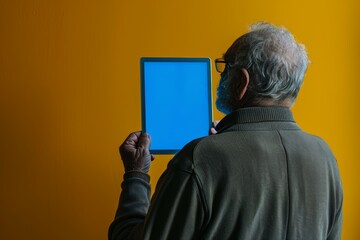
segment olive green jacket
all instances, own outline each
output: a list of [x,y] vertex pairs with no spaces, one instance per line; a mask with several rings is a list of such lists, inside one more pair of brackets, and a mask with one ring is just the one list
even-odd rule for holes
[[226,116],[217,126],[218,134],[190,142],[173,158],[157,184],[155,193],[150,203],[149,175],[137,172],[125,173],[122,185],[122,191],[116,216],[109,230],[109,239],[245,239],[254,240],[301,239],[308,240],[337,239],[341,238],[343,192],[336,160],[327,144],[320,138],[303,132],[294,121],[291,111],[287,108],[253,107],[238,110]]

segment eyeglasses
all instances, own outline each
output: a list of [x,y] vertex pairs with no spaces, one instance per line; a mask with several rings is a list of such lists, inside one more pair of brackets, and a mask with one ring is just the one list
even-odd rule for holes
[[217,58],[219,59],[215,59],[215,67],[217,72],[222,73],[226,70],[227,67],[233,67],[233,65],[232,65],[227,62],[222,58]]
[[221,58],[217,58],[219,59],[215,59],[215,68],[217,72],[222,73],[225,71],[227,62],[223,59]]

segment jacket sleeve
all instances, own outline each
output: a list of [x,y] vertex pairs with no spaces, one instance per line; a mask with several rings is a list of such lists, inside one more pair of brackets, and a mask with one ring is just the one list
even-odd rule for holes
[[108,240],[123,239],[131,239],[135,238],[132,235],[140,228],[141,230],[150,202],[150,177],[146,174],[137,172],[124,173],[124,179],[121,185],[122,189],[119,201],[118,208],[116,212],[115,219],[112,223],[109,228],[108,235]]
[[206,211],[204,199],[202,196],[200,183],[194,173],[183,170],[177,169],[169,163],[168,169],[164,173],[160,180],[155,193],[147,216],[145,221],[144,232],[144,239],[198,239],[201,233]]
[[341,239],[342,227],[343,216],[342,215],[342,210],[337,217],[332,230],[327,238],[327,240],[337,240]]
[[118,239],[194,239],[199,237],[203,223],[205,214],[204,202],[200,190],[200,184],[195,174],[191,171],[177,169],[170,164],[161,177],[157,185],[155,193],[149,207],[149,198],[150,188],[149,183],[138,177],[132,176],[124,179],[118,210],[114,221],[111,225],[109,231],[109,239],[113,240]]
[[343,218],[343,190],[341,184],[342,183],[339,183],[338,190],[338,197],[339,201],[337,201],[337,205],[336,212],[333,224],[330,232],[327,238],[327,240],[337,240],[341,239],[342,230]]

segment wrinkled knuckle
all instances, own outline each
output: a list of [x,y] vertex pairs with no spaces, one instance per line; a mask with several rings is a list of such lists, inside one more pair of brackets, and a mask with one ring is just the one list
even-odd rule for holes
[[147,148],[141,145],[138,147],[138,150],[141,152],[146,152],[147,150]]
[[120,145],[119,147],[119,151],[122,152],[126,149],[125,148],[124,145]]

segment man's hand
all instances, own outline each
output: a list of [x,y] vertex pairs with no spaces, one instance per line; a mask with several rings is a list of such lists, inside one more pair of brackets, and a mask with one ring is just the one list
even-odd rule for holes
[[154,160],[154,156],[150,154],[150,150],[149,149],[151,141],[150,134],[149,136],[147,133],[135,132],[131,133],[120,147],[119,149],[121,157],[123,161],[125,172],[134,171],[140,171],[145,173],[149,172],[151,161]]
[[214,125],[210,128],[209,135],[213,135],[217,134],[217,132],[215,128],[216,128],[216,127],[219,122],[220,121],[215,121],[211,124]]

